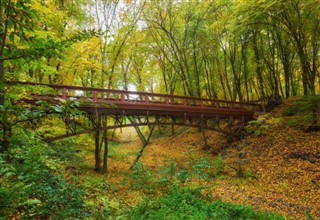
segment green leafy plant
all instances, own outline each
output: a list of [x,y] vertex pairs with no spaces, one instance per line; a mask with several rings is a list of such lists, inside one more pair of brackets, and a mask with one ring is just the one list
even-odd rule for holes
[[261,121],[255,120],[251,121],[249,121],[247,125],[246,124],[245,128],[248,133],[255,135],[253,136],[259,136],[265,134],[269,128],[269,125]]
[[224,165],[222,156],[219,154],[215,159],[216,175],[220,175],[224,173]]
[[151,171],[143,167],[144,166],[140,163],[136,163],[132,171],[127,174],[124,178],[123,183],[125,183],[129,182],[130,186],[130,189],[143,191],[145,193],[152,193],[157,186],[156,183],[157,182],[153,175]]
[[186,181],[190,181],[191,175],[191,173],[184,169],[181,170],[181,171],[177,173],[177,176],[178,180],[182,182],[183,183],[188,182]]
[[302,129],[306,131],[316,131],[320,130],[319,122],[320,104],[320,95],[315,95],[313,96],[305,96],[297,100],[295,104],[294,105],[289,107],[285,110],[284,115],[288,116],[292,116],[288,122],[289,126],[296,127]]
[[184,168],[190,172],[190,178],[204,179],[208,179],[214,176],[215,176],[214,172],[212,168],[214,167],[214,162],[211,157],[211,155],[204,155],[200,157],[199,156],[195,156],[194,150],[191,146],[187,148],[188,159],[186,163],[186,168]]
[[202,194],[203,188],[180,188],[176,185],[174,185],[169,192],[169,193],[158,199],[150,198],[145,198],[139,206],[126,210],[126,213],[121,213],[130,219],[222,219],[226,220],[243,219],[286,219],[281,216],[273,213],[255,211],[250,207],[241,205],[237,205],[229,203],[224,203],[220,201],[208,201]]
[[0,212],[1,216],[15,216],[18,212],[21,218],[33,218],[37,219],[42,218],[64,219],[69,218],[81,218],[87,216],[82,198],[82,191],[76,187],[67,182],[60,172],[61,168],[58,157],[54,161],[49,155],[55,155],[54,150],[44,143],[34,135],[30,138],[22,134],[15,136],[12,140],[12,148],[5,154],[0,155],[0,160],[1,166],[0,173],[0,201],[1,207]]
[[157,182],[158,186],[158,188],[160,188],[163,190],[165,190],[174,183],[176,176],[177,169],[177,165],[175,161],[169,161],[169,163],[164,165],[160,168],[160,176]]

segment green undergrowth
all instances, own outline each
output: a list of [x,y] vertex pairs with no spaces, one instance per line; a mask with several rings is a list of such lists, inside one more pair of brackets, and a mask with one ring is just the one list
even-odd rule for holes
[[[144,197],[141,203],[133,207],[127,207],[121,210],[117,215],[118,219],[227,219],[284,219],[282,216],[267,212],[255,211],[252,207],[221,202],[211,198],[211,191],[214,190],[214,185],[203,184],[203,181],[221,177],[224,172],[223,160],[219,155],[214,161],[208,157],[190,157],[183,167],[178,167],[174,161],[169,161],[156,172],[145,168],[139,163],[132,172],[128,173],[124,180],[123,184],[129,183],[129,190],[137,190],[143,193]],[[193,155],[190,148],[186,154]],[[202,180],[202,184],[195,184]]]
[[70,157],[66,154],[64,158],[57,155],[61,155],[58,148],[52,148],[31,133],[27,136],[21,131],[15,131],[17,132],[12,140],[12,145],[10,151],[0,155],[0,216],[4,218],[37,219],[45,219],[49,218],[54,219],[79,218],[88,216],[84,203],[83,196],[83,191],[78,187],[68,182],[61,172],[62,170],[63,161]]
[[308,95],[310,96],[305,96],[301,97],[298,99],[291,105],[285,108],[283,115],[288,117],[288,125],[291,127],[297,128],[306,131],[320,131],[320,122],[319,118],[320,108],[320,95]]
[[[92,153],[91,141],[85,142],[85,135],[81,141],[72,138],[49,144],[43,142],[33,132],[27,135],[20,131],[16,131],[10,151],[0,156],[0,217],[4,218],[37,219],[284,219],[276,214],[255,211],[250,207],[212,200],[209,193],[216,186],[205,184],[206,180],[213,180],[224,175],[224,168],[223,159],[219,156],[212,160],[211,156],[194,157],[193,148],[188,148],[186,161],[184,165],[179,165],[174,161],[170,160],[158,168],[148,168],[139,163],[131,170],[103,175],[95,173],[85,157],[88,153]],[[110,142],[110,152],[109,157],[120,161],[125,160],[125,156],[118,152],[117,148],[122,146],[114,142]],[[77,146],[73,143],[78,141]]]
[[[124,174],[122,182],[118,188],[110,184],[107,186],[100,186],[101,190],[106,189],[111,193],[100,199],[101,205],[98,211],[94,213],[95,219],[285,219],[281,216],[273,213],[256,211],[252,207],[221,202],[212,199],[210,195],[216,185],[203,184],[207,180],[211,180],[222,177],[224,172],[223,159],[219,156],[214,160],[204,157],[203,158],[191,157],[186,162],[184,166],[178,166],[175,161],[169,161],[157,170],[147,168],[138,163],[132,171],[128,171]],[[122,194],[129,194],[135,192],[135,197],[142,197],[142,201],[137,204],[133,205],[126,203],[127,198],[119,195],[119,188],[123,189]],[[112,192],[119,196],[118,201],[112,197]],[[186,153],[192,155],[191,149]]]
[[123,215],[124,219],[173,219],[171,220],[180,219],[219,219],[223,220],[250,219],[284,219],[282,216],[267,212],[254,211],[252,207],[221,202],[222,201],[212,201],[209,196],[203,195],[201,188],[188,188],[184,187],[182,188],[175,184],[165,195],[155,200],[151,197],[146,197],[141,204],[136,207],[126,210]]

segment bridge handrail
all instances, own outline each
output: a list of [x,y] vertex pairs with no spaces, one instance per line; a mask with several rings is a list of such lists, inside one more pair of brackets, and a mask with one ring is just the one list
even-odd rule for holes
[[[75,86],[65,85],[52,84],[40,83],[30,82],[12,81],[7,84],[13,85],[16,84],[28,85],[41,86],[46,86],[54,89],[58,89],[62,90],[66,92],[70,90],[77,91],[89,91],[95,93],[95,98],[97,99],[93,101],[98,101],[97,92],[117,94],[121,95],[121,101],[135,101],[125,97],[130,95],[139,96],[139,97],[144,96],[146,100],[144,102],[151,102],[150,98],[155,97],[161,97],[166,99],[162,103],[167,104],[174,104],[173,99],[179,99],[184,104],[190,105],[190,102],[199,101],[201,106],[205,102],[209,102],[214,103],[218,105],[218,108],[222,104],[226,104],[227,106],[232,108],[234,105],[239,106],[243,108],[248,107],[252,109],[260,106],[259,104],[244,102],[237,102],[225,100],[213,99],[204,98],[196,97],[181,96],[177,95],[172,95],[157,93],[140,92],[132,91],[121,90],[109,89],[98,88],[88,87]],[[60,96],[67,99],[66,94]]]

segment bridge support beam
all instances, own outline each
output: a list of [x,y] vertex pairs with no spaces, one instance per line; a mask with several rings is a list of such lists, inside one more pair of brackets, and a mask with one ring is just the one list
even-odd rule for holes
[[136,158],[130,167],[130,169],[133,169],[135,165],[136,165],[143,153],[146,147],[149,143],[151,136],[152,136],[155,125],[152,125],[150,129],[150,132],[147,138],[143,144]]
[[[144,145],[148,144],[147,143],[147,140],[146,140],[138,126],[134,126],[135,129],[139,137],[143,144]],[[128,117],[128,118],[132,124],[139,124],[136,119],[137,118],[132,117]]]
[[[93,121],[92,125],[93,123],[95,130],[95,171],[103,173],[107,173],[107,166],[108,148],[107,127],[107,116],[105,115],[101,115],[97,113],[95,119],[95,124]],[[103,148],[103,159],[101,159],[102,150]],[[102,166],[101,168],[101,164],[102,162]]]
[[95,170],[99,172],[100,172],[101,166],[100,168],[101,160],[100,154],[101,150],[100,145],[100,140],[101,122],[101,115],[98,114],[96,118],[96,122],[94,126],[95,126]]
[[103,164],[102,173],[107,173],[107,163],[108,151],[109,153],[108,149],[108,145],[107,130],[107,116],[105,116],[103,122],[103,135],[104,149],[103,160]]
[[[66,126],[67,130],[66,134],[51,138],[45,139],[49,142],[81,134],[92,133],[95,143],[95,171],[102,173],[107,173],[108,165],[108,139],[107,130],[125,127],[134,127],[142,143],[142,146],[136,158],[131,166],[131,169],[138,162],[149,142],[155,126],[171,126],[172,133],[174,134],[174,126],[182,126],[195,127],[199,129],[199,132],[202,132],[202,136],[204,144],[204,150],[209,148],[206,135],[205,130],[213,130],[224,134],[234,139],[239,137],[247,118],[243,117],[239,118],[227,117],[221,117],[219,114],[214,117],[206,117],[201,114],[200,117],[192,115],[185,114],[181,117],[168,114],[149,116],[151,115],[116,115],[108,114],[100,109],[96,108],[76,118],[78,121],[70,121],[73,123],[77,123],[77,129],[72,129],[72,126]],[[146,136],[145,137],[138,126],[147,126],[151,133]],[[107,123],[109,118],[114,118],[114,122]],[[130,123],[126,123],[126,119],[130,121]],[[89,123],[83,121],[88,119]],[[80,117],[84,117],[81,122]],[[83,130],[78,131],[79,127]],[[69,121],[64,120],[65,123]]]

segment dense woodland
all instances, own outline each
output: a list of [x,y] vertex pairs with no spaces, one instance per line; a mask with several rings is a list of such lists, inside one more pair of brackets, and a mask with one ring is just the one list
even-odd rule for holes
[[93,87],[129,89],[130,85],[140,91],[154,91],[163,93],[238,100],[264,99],[268,97],[281,97],[286,98],[290,96],[316,94],[319,89],[319,14],[320,9],[319,2],[315,0],[307,1],[296,0],[292,1],[134,1],[97,1],[1,1],[1,57],[0,70],[1,82],[15,80],[79,85]]
[[[170,216],[175,219],[282,219],[286,217],[311,219],[319,217],[319,204],[315,205],[319,186],[319,169],[314,168],[308,197],[302,198],[304,206],[292,207],[303,210],[297,214],[258,206],[259,210],[278,212],[285,216],[267,212],[257,211],[248,206],[225,203],[210,197],[208,192],[203,193],[210,186],[202,183],[209,178],[219,178],[223,182],[227,176],[222,157],[190,160],[186,168],[178,162],[164,163],[161,172],[139,166],[134,170],[124,174],[125,168],[121,165],[110,170],[122,173],[117,176],[97,174],[90,168],[92,136],[75,137],[52,144],[45,143],[41,137],[42,133],[63,130],[58,118],[41,119],[47,105],[34,109],[27,105],[16,105],[17,101],[28,96],[26,86],[12,86],[9,82],[18,81],[130,90],[248,102],[265,102],[270,99],[285,100],[304,96],[284,111],[284,115],[293,119],[285,119],[281,122],[271,119],[265,124],[253,121],[246,130],[252,135],[266,135],[267,128],[286,122],[294,127],[308,132],[319,130],[320,88],[320,0],[312,0],[153,0],[0,0],[0,137],[1,143],[0,166],[0,217],[16,219],[65,219],[80,218],[103,219],[160,219]],[[117,153],[117,142],[112,143],[110,158],[127,163],[124,153]],[[241,166],[231,169],[241,173],[242,181],[258,181],[254,174],[246,172]],[[319,164],[319,142],[315,142],[311,152],[312,164]],[[226,202],[248,204],[238,200]],[[145,188],[145,184],[154,185],[149,189]],[[126,188],[128,196],[121,194]],[[295,159],[304,157],[297,153]],[[314,206],[308,208],[308,202]],[[175,204],[182,204],[179,209]]]

